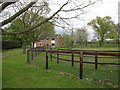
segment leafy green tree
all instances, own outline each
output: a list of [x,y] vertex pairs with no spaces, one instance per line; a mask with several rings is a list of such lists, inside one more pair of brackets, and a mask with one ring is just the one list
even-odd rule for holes
[[[17,32],[15,31],[20,32],[26,30],[27,26],[27,22],[25,25],[24,22],[19,18],[16,19],[12,22],[11,27],[10,25],[11,30],[15,30],[10,32]],[[28,41],[29,43],[30,37],[31,37],[29,32],[25,32],[27,33],[22,34],[16,37],[22,40],[23,48],[23,53],[26,53],[26,48]]]
[[[32,32],[33,37],[32,38],[33,43],[36,42],[34,41],[39,41],[40,39],[45,37],[48,36],[53,36],[55,33],[54,29],[54,25],[53,25],[49,22],[46,23],[38,27],[33,31]],[[38,21],[36,22],[44,21],[46,18],[42,16],[39,16]],[[34,48],[34,44],[33,44],[33,48]]]
[[99,41],[99,45],[102,46],[103,43],[106,38],[116,38],[117,34],[115,29],[115,25],[113,21],[112,21],[110,16],[106,16],[102,18],[97,16],[96,19],[94,19],[88,23],[89,26],[93,26],[92,27],[95,31],[96,32],[96,36],[97,36]]
[[65,44],[65,47],[69,48],[67,47],[72,47],[72,35],[71,35],[64,33],[63,33],[62,37]]
[[[33,41],[33,43],[38,40],[42,37],[44,36],[48,36],[49,34],[52,35],[55,33],[54,28],[54,26],[49,22],[46,23],[38,27],[34,30],[30,32],[27,32],[23,34],[20,34],[18,38],[22,39],[23,45],[23,53],[27,52],[26,51],[26,47],[27,45],[32,43]],[[27,28],[31,27],[36,24],[40,22],[41,22],[46,19],[45,17],[41,16],[37,15],[39,14],[33,13],[28,13],[30,14],[26,13],[26,15],[22,16],[20,17],[22,18],[18,18],[13,21],[10,27],[11,28],[11,32],[17,31],[17,32],[21,31],[19,32],[26,30]],[[34,20],[33,18],[34,16]]]
[[91,42],[93,43],[97,43],[97,39],[92,39]]
[[[5,41],[20,41],[22,46],[23,42],[23,36],[21,35],[2,35],[2,40]],[[21,25],[22,26],[22,23],[21,23],[17,21],[14,23],[14,22],[9,26],[11,27],[7,27],[3,28],[10,31],[8,32],[14,32],[19,31],[19,29],[20,27],[17,27],[18,26],[19,26],[20,23]],[[13,25],[17,26],[15,28]],[[21,29],[23,28],[21,26]],[[16,22],[17,22],[17,23],[16,24]]]
[[75,43],[75,44],[82,45],[84,44],[87,45],[88,33],[87,33],[85,28],[80,28],[82,29],[78,28],[76,31],[74,36],[75,40],[74,39]]

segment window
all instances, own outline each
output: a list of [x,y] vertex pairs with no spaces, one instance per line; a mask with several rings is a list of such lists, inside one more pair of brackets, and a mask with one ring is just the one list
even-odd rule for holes
[[55,40],[53,37],[52,40]]
[[52,43],[52,46],[55,46],[55,43]]

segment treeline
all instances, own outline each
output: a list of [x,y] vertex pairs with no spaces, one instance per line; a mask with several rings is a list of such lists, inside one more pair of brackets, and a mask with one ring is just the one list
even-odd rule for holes
[[102,18],[97,16],[96,19],[91,20],[89,23],[86,24],[91,27],[94,31],[94,39],[90,41],[88,41],[89,35],[87,28],[83,27],[84,28],[77,28],[77,29],[72,32],[74,33],[68,34],[64,33],[63,35],[63,39],[65,43],[65,47],[84,47],[88,46],[93,47],[118,47],[120,38],[120,34],[119,34],[120,32],[118,26],[118,24],[115,24],[113,20],[112,22],[112,18],[110,16],[106,16]]
[[3,51],[5,49],[7,49],[20,48],[22,47],[22,45],[20,41],[2,41],[2,47]]
[[109,40],[104,40],[104,42],[102,42],[102,46],[100,45],[100,41],[96,39],[91,39],[93,40],[89,41],[85,39],[84,38],[86,37],[82,38],[75,38],[78,36],[71,37],[73,36],[69,34],[65,34],[64,32],[63,36],[63,40],[65,44],[65,48],[74,48],[87,47],[91,47],[95,48],[100,47],[118,47],[120,45],[120,41],[118,40],[111,40],[113,39]]
[[[3,43],[2,45],[3,49],[9,49],[21,47],[23,48],[23,53],[26,53],[26,50],[28,46],[31,46],[31,43],[33,46],[34,48],[34,44],[33,45],[32,43],[34,43],[38,41],[41,39],[39,38],[44,38],[46,36],[54,35],[55,31],[54,30],[54,25],[52,25],[49,21],[44,24],[38,27],[34,30],[32,30],[28,32],[22,33],[24,34],[6,35],[2,35]],[[20,18],[17,18],[10,23],[12,24],[8,27],[3,28],[6,30],[10,30],[8,31],[12,33],[16,32],[20,32],[23,31],[23,32],[27,29],[29,28],[27,27],[33,27],[34,25],[35,24],[43,21],[47,18],[43,16],[40,16],[40,15],[33,12],[27,12],[29,13],[25,13],[25,18],[24,15],[20,16]],[[31,17],[34,17],[34,19],[29,18]]]

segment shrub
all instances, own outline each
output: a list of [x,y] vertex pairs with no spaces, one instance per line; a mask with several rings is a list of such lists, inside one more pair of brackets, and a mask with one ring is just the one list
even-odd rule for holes
[[21,48],[22,46],[20,41],[2,41],[2,49],[10,49],[17,48]]

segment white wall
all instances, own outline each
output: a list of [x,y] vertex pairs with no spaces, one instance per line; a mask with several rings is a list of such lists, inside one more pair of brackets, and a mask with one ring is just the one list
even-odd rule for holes
[[34,47],[36,47],[36,41],[34,44]]
[[55,40],[52,40],[51,43],[55,43]]

